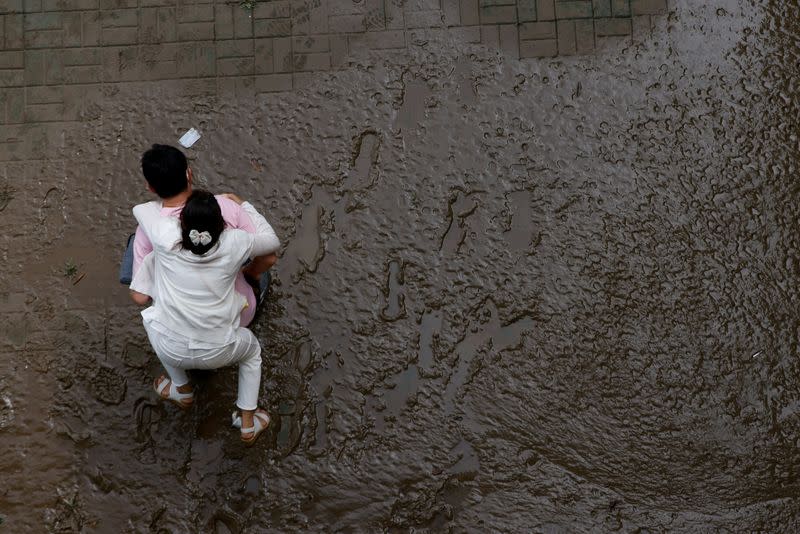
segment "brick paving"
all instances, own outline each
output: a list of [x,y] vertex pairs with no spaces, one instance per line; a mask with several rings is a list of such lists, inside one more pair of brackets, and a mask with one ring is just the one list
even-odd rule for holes
[[[104,84],[139,81],[185,80],[187,92],[212,94],[227,91],[246,94],[288,91],[306,84],[314,72],[343,68],[351,54],[368,49],[403,50],[419,31],[449,31],[465,41],[495,47],[511,58],[530,58],[591,53],[607,38],[637,38],[653,30],[653,17],[667,12],[667,0],[277,0],[257,2],[251,11],[235,3],[203,0],[0,0],[0,123],[6,125],[76,121],[82,110],[100,95]],[[13,128],[6,127],[0,142],[6,157],[10,140],[20,140]]]

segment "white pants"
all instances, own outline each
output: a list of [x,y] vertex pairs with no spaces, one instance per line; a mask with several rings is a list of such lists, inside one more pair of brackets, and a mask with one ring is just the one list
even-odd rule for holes
[[238,363],[238,387],[237,406],[243,410],[256,410],[261,374],[261,349],[258,341],[248,328],[237,328],[235,340],[227,344],[219,345],[208,345],[203,348],[189,348],[191,340],[178,334],[168,334],[161,329],[155,328],[146,321],[144,325],[151,345],[175,386],[186,385],[189,381],[185,369],[215,369]]

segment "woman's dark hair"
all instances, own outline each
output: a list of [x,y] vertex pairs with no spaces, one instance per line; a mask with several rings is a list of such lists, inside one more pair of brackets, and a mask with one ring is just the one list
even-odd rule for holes
[[[225,226],[220,207],[214,195],[207,191],[196,189],[189,196],[180,214],[182,237],[181,244],[183,248],[189,250],[195,254],[200,255],[204,254],[215,246]],[[194,230],[199,233],[206,232],[211,236],[211,241],[206,244],[193,244],[189,234]]]

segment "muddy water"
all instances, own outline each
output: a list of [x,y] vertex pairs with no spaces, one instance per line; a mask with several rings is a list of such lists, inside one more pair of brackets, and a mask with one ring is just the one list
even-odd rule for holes
[[[447,37],[418,42],[405,54],[356,56],[345,71],[322,75],[312,89],[251,100],[177,97],[168,84],[119,87],[79,128],[43,142],[60,160],[6,169],[10,202],[3,206],[4,334],[0,386],[0,509],[8,532],[105,532],[462,531],[543,532],[634,531],[795,531],[798,525],[800,370],[797,363],[797,118],[798,12],[778,2],[719,1],[707,6],[675,1],[650,40],[640,44],[611,44],[589,57],[518,61]],[[129,205],[146,199],[136,160],[148,142],[169,141],[191,124],[205,135],[189,153],[200,183],[214,190],[233,190],[263,209],[285,242],[269,305],[254,327],[266,353],[262,398],[280,424],[253,449],[244,449],[226,423],[235,395],[233,370],[199,374],[197,406],[187,415],[154,401],[150,380],[158,370],[134,310],[113,281],[116,251],[132,226]]]

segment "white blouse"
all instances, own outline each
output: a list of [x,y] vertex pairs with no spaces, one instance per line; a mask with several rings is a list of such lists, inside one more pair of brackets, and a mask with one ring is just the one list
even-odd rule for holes
[[226,228],[213,248],[201,256],[181,247],[181,229],[178,217],[161,216],[161,202],[154,201],[134,206],[133,213],[142,229],[153,244],[153,252],[147,256],[131,284],[131,289],[153,296],[153,304],[142,312],[143,320],[164,334],[175,333],[195,341],[197,348],[205,348],[209,344],[223,344],[233,341],[241,311],[247,304],[246,299],[234,290],[235,278],[246,259],[276,252],[281,245],[273,229],[249,202],[244,202],[241,207],[248,213],[256,228],[255,235],[242,230]]

